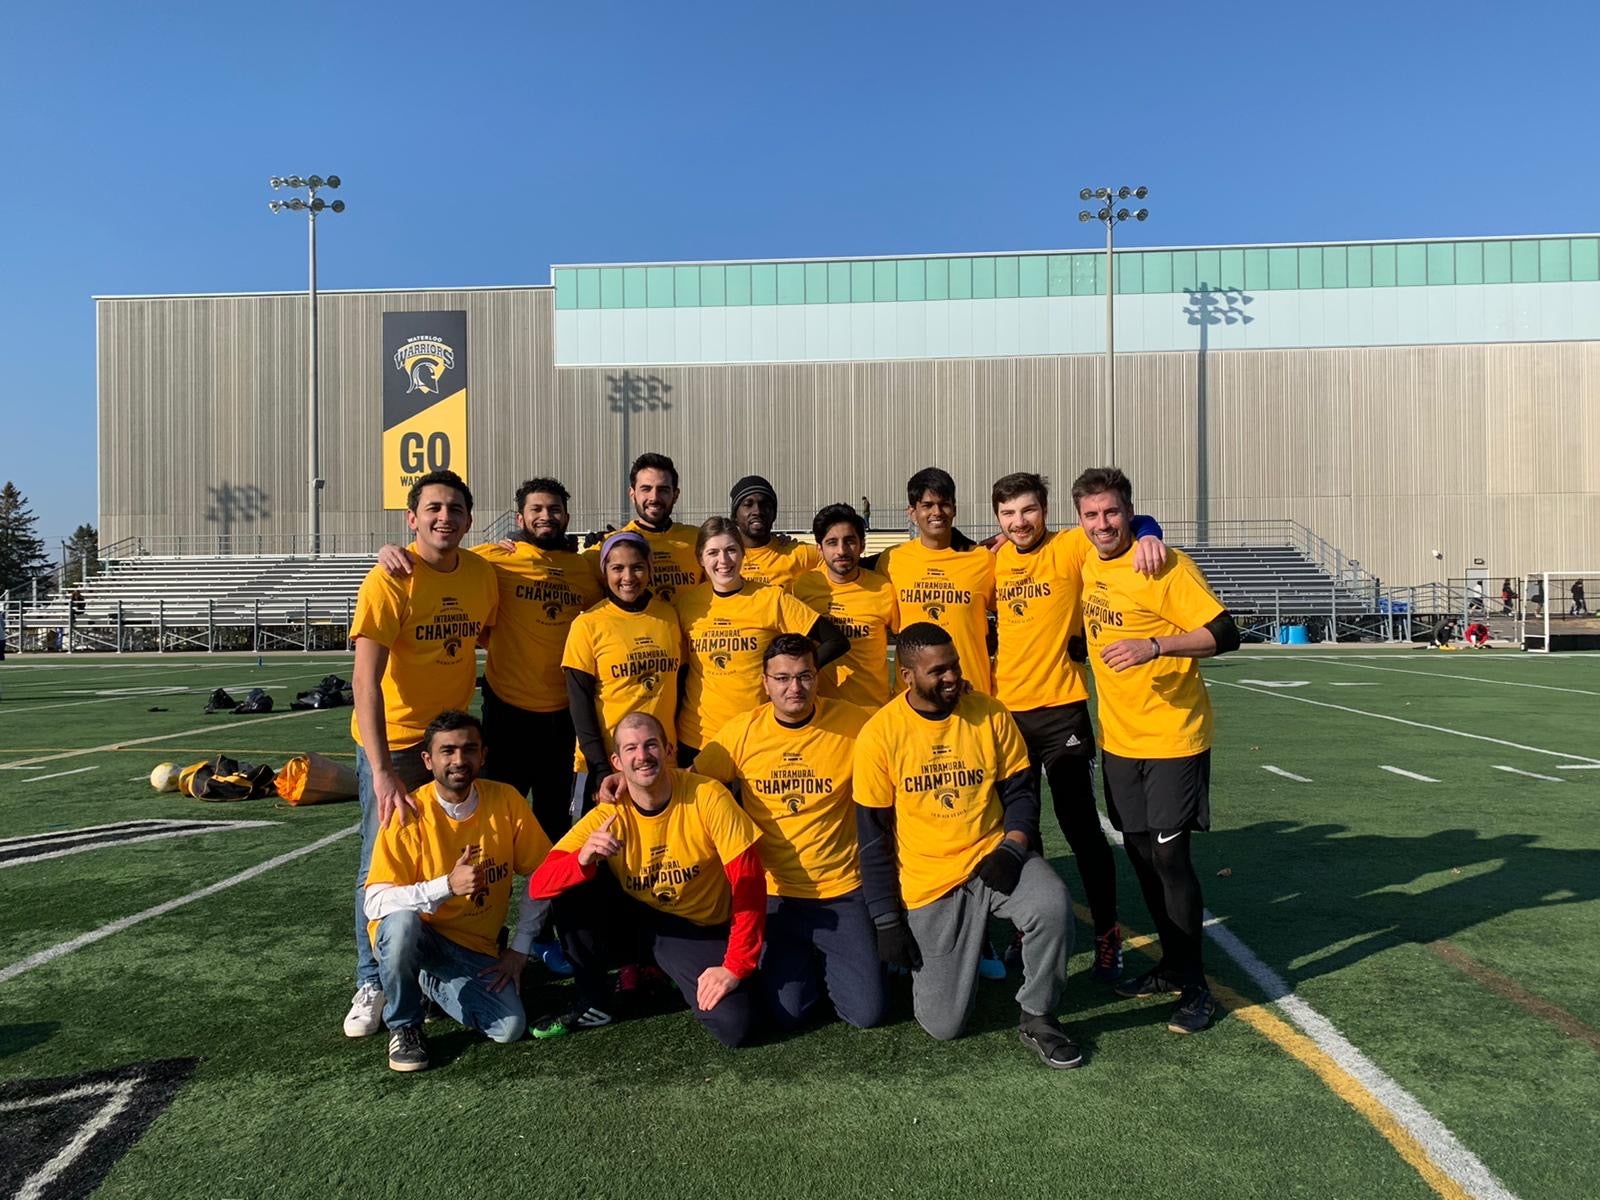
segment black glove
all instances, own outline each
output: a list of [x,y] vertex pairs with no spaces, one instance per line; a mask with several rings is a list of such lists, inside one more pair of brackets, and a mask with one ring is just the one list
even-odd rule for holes
[[897,916],[877,918],[876,932],[880,959],[891,966],[897,966],[910,971],[920,970],[923,962],[919,947],[904,917]]
[[1067,649],[1068,658],[1073,662],[1084,664],[1088,662],[1087,644],[1084,635],[1075,635],[1068,638]]
[[991,889],[1005,895],[1010,895],[1018,885],[1028,850],[1006,837],[998,847],[981,859],[975,871],[975,876]]

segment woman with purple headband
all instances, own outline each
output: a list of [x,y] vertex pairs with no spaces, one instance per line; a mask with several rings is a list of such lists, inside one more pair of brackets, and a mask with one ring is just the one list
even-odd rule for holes
[[651,557],[649,544],[637,532],[623,531],[611,534],[601,546],[600,561],[605,598],[573,620],[562,660],[578,747],[590,773],[590,788],[611,771],[612,732],[623,716],[634,711],[648,712],[661,722],[669,739],[676,740],[675,724],[682,650],[680,624],[674,608],[651,593]]

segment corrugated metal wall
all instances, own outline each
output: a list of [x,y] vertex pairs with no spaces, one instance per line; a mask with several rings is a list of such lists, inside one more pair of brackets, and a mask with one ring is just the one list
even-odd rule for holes
[[[332,294],[322,299],[325,531],[398,531],[399,515],[378,512],[383,310],[466,308],[471,346],[470,480],[480,497],[480,527],[505,506],[520,479],[553,472],[572,488],[577,525],[618,519],[626,460],[647,448],[673,455],[683,475],[682,518],[726,511],[727,486],[751,470],[773,479],[791,524],[827,501],[871,495],[878,528],[898,524],[906,476],[934,462],[955,474],[970,525],[988,518],[988,484],[1011,469],[1041,470],[1061,490],[1057,519],[1069,516],[1065,490],[1078,470],[1105,457],[1101,356],[698,366],[554,368],[551,340],[552,297],[548,289]],[[1493,575],[1600,565],[1600,342],[1132,354],[1118,356],[1117,458],[1134,479],[1140,507],[1168,520],[1292,517],[1394,583],[1435,579],[1434,547],[1453,576],[1480,557]],[[292,534],[304,531],[304,298],[291,296],[102,300],[100,310],[102,543],[135,534]]]

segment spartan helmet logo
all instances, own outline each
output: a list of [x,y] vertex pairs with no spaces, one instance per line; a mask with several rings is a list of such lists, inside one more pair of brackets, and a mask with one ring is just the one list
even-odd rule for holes
[[792,815],[796,815],[802,810],[804,803],[802,796],[795,794],[791,794],[784,797],[782,801],[784,808]]
[[641,687],[648,693],[653,694],[659,686],[659,677],[654,674],[640,676],[639,682]]
[[547,603],[543,606],[543,610],[548,619],[554,620],[558,618],[563,608],[559,602],[552,601]]
[[711,660],[716,667],[720,670],[727,670],[731,662],[731,655],[724,653],[716,653],[711,656]]
[[671,905],[677,901],[679,894],[677,888],[669,885],[660,885],[651,893],[657,901],[665,905]]
[[396,352],[393,359],[395,367],[405,373],[408,379],[407,395],[419,392],[427,395],[439,395],[442,391],[441,376],[454,366],[454,349],[436,337],[426,335],[409,338]]
[[453,659],[459,655],[463,641],[460,637],[452,636],[444,641],[443,646],[443,650],[446,657]]
[[942,619],[942,616],[946,606],[942,604],[937,603],[924,606],[926,612],[929,618],[936,622]]
[[1025,615],[1027,607],[1026,601],[1018,600],[1010,603],[1009,607],[1013,614],[1019,618]]
[[1090,622],[1088,625],[1088,636],[1091,641],[1098,641],[1100,636],[1101,628],[1099,622]]
[[938,804],[945,809],[953,811],[956,805],[957,793],[953,791],[944,791],[939,793],[936,797]]

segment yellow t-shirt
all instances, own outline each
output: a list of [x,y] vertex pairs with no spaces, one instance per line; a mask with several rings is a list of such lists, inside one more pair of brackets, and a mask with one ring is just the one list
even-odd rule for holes
[[743,577],[752,582],[779,587],[787,591],[793,591],[794,583],[800,576],[821,566],[821,555],[817,547],[780,535],[774,535],[765,547],[746,547],[742,568]]
[[880,710],[864,725],[857,742],[854,776],[855,802],[866,807],[895,808],[897,860],[903,902],[912,910],[931,903],[967,881],[982,858],[998,846],[1005,833],[998,784],[1030,766],[1024,741],[1010,713],[994,698],[973,691],[963,696],[949,717],[934,721],[911,708],[904,692]]
[[769,642],[780,633],[806,634],[817,619],[817,613],[779,588],[745,582],[738,593],[718,597],[710,583],[700,584],[679,593],[676,605],[683,633],[686,682],[677,728],[684,744],[698,749],[732,718],[761,704],[766,699],[762,681],[762,656]]
[[770,703],[733,719],[700,751],[694,770],[728,784],[741,782],[743,808],[760,831],[759,853],[766,871],[769,895],[828,900],[860,887],[852,782],[855,741],[869,714],[858,706],[818,699],[812,718],[804,725],[793,729],[779,722]]
[[1117,673],[1102,661],[1101,652],[1113,642],[1127,638],[1146,639],[1195,631],[1225,610],[1190,557],[1169,549],[1166,564],[1153,579],[1134,572],[1132,548],[1112,560],[1091,552],[1083,562],[1083,615],[1095,684],[1102,748],[1123,757],[1160,759],[1193,756],[1211,747],[1212,711],[1197,659],[1164,656]]
[[997,614],[998,644],[994,669],[996,697],[1013,713],[1088,700],[1086,668],[1068,657],[1067,640],[1083,632],[1080,604],[1083,559],[1092,551],[1087,537],[1079,527],[1047,533],[1041,544],[1025,555],[1007,540],[995,555],[995,606]]
[[793,595],[821,615],[826,615],[849,639],[851,648],[844,657],[822,668],[819,694],[871,709],[881,707],[889,698],[891,687],[887,657],[888,634],[900,629],[899,609],[891,582],[879,573],[862,570],[855,581],[836,585],[824,569],[803,574],[794,584]]
[[[475,844],[481,848],[478,861],[486,870],[486,889],[468,896],[450,896],[436,911],[421,916],[435,930],[460,945],[485,955],[498,954],[497,938],[508,914],[513,875],[530,876],[548,854],[552,846],[522,795],[509,785],[480,779],[475,784],[479,801],[473,813],[463,821],[454,821],[436,800],[436,785],[431,782],[417,789],[418,814],[403,824],[393,822],[379,829],[366,882],[408,886],[450,874],[465,847]],[[369,936],[375,939],[378,922],[368,921]]]
[[731,889],[723,868],[756,842],[760,833],[722,784],[700,775],[674,769],[671,799],[657,814],[644,814],[626,796],[614,804],[598,804],[555,844],[559,850],[577,853],[594,830],[615,813],[618,818],[610,830],[623,844],[620,852],[604,861],[630,898],[698,925],[717,926],[731,919]]
[[961,552],[954,549],[930,550],[914,539],[894,545],[881,554],[876,569],[892,582],[903,628],[919,621],[930,621],[943,627],[952,636],[965,679],[979,692],[992,692],[990,661],[987,646],[987,611],[994,606],[994,555],[980,545]]
[[[443,710],[466,710],[471,702],[477,679],[476,652],[481,631],[495,623],[499,595],[494,570],[482,559],[471,553],[459,554],[457,569],[444,574],[422,561],[414,544],[408,547],[413,569],[409,576],[393,577],[381,566],[374,566],[359,589],[349,637],[366,637],[390,650],[382,684],[388,745],[393,750],[418,744],[428,723]],[[360,744],[356,718],[351,716],[351,736]]]
[[[561,666],[589,673],[597,679],[596,708],[608,752],[614,749],[612,731],[623,716],[635,711],[648,712],[662,722],[669,740],[674,740],[682,641],[676,610],[654,596],[642,611],[633,614],[605,599],[575,618],[567,638]],[[589,764],[592,769],[605,768],[605,764]]]
[[[646,529],[636,519],[628,522],[621,529],[640,534],[651,548],[652,578],[651,588],[654,595],[671,604],[678,592],[699,582],[704,578],[695,551],[698,529],[690,525],[672,523],[666,531],[657,532]],[[584,551],[585,556],[592,557],[598,571],[600,545]]]
[[499,608],[495,633],[489,648],[485,675],[490,688],[502,701],[530,712],[547,713],[565,710],[569,705],[561,664],[567,634],[576,616],[603,598],[596,561],[574,552],[545,550],[521,541],[510,552],[491,542],[472,549],[494,568],[499,588]]

